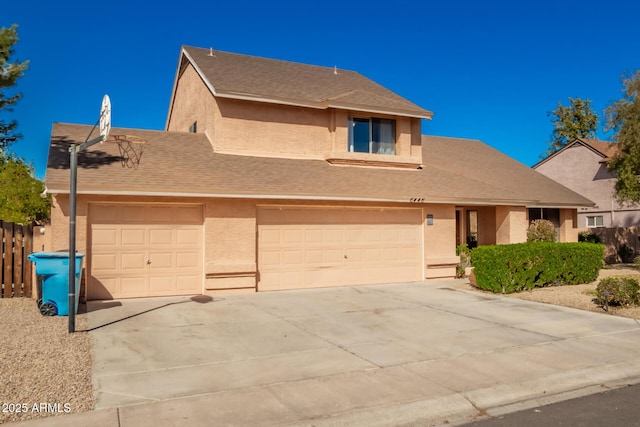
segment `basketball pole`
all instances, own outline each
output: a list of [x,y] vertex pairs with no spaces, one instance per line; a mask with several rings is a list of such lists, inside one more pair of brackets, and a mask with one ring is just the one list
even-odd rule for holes
[[[77,145],[73,143],[69,146],[70,160],[70,178],[69,213],[69,268],[68,273],[69,277],[68,284],[68,332],[71,333],[75,332],[75,320],[76,310],[75,303],[76,295],[75,272],[77,259],[76,256],[76,233],[77,165],[78,161],[77,156],[79,152],[105,140],[109,133],[111,125],[110,101],[107,95],[105,95],[99,119],[89,133],[84,143]],[[100,126],[101,135],[89,141],[90,136],[99,124]]]
[[[103,141],[105,137],[102,135],[90,141],[86,141],[82,144],[78,146],[73,143],[69,149],[70,157],[70,197],[69,202],[70,206],[69,233],[69,272],[68,293],[69,313],[68,332],[71,333],[75,332],[75,310],[76,288],[75,283],[76,255],[76,230],[77,168],[77,156],[79,152],[95,144]],[[88,135],[90,136],[97,124]]]

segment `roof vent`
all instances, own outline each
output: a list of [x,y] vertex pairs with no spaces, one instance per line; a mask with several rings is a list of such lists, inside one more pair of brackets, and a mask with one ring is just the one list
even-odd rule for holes
[[334,65],[334,75],[337,75],[338,73],[337,66]]
[[209,52],[208,56],[212,57],[216,56],[215,55],[213,51],[213,49],[211,46]]

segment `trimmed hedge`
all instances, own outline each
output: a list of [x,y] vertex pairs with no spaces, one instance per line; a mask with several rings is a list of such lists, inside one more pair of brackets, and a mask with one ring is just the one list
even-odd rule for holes
[[474,249],[472,256],[472,263],[477,286],[482,289],[503,293],[511,293],[554,284],[574,284],[587,283],[595,281],[603,264],[604,248],[603,244],[581,243],[528,242],[519,244],[487,246],[480,246]]

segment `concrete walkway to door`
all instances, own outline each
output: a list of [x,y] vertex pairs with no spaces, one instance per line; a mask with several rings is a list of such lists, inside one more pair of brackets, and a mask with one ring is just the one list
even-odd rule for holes
[[89,303],[89,319],[94,345],[94,385],[98,403],[94,412],[50,418],[47,425],[79,425],[148,426],[171,425],[254,425],[377,426],[458,424],[640,381],[640,324],[634,320],[455,289],[453,281],[428,282],[261,293],[240,296],[156,298]]

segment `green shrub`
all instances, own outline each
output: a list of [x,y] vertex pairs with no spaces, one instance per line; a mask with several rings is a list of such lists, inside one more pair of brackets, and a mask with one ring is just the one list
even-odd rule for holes
[[595,243],[602,243],[600,237],[596,234],[588,232],[581,232],[578,236],[578,242]]
[[456,255],[460,256],[460,261],[456,268],[456,277],[461,278],[465,277],[465,272],[467,268],[471,266],[471,251],[466,243],[456,246]]
[[640,269],[640,256],[637,256],[634,260],[634,264],[636,269]]
[[533,242],[535,241],[540,242],[556,242],[556,232],[554,224],[550,220],[540,219],[531,222],[527,231],[527,242]]
[[510,293],[556,284],[571,284],[588,283],[596,280],[603,263],[604,245],[600,244],[534,242],[517,244],[488,246],[481,246],[474,249],[472,263],[477,284],[479,288],[495,292]]
[[595,302],[604,307],[611,305],[627,306],[640,304],[640,285],[636,279],[629,277],[609,277],[601,280],[597,286]]

